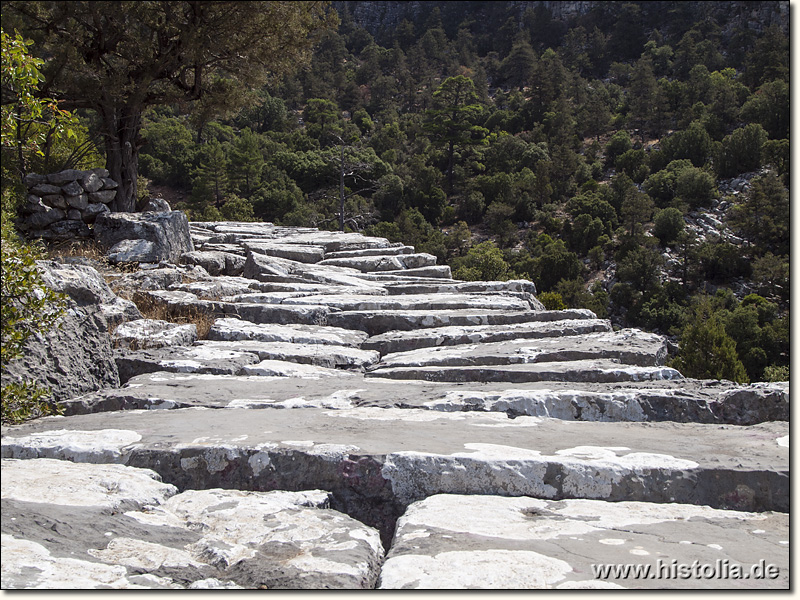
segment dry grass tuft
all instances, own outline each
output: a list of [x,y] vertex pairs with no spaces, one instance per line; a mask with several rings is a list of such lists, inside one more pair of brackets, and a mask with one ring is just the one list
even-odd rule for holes
[[194,324],[197,330],[198,339],[206,339],[210,329],[217,318],[212,314],[198,307],[172,307],[165,302],[160,301],[151,295],[144,292],[134,292],[128,299],[135,303],[144,318],[165,321],[178,324]]

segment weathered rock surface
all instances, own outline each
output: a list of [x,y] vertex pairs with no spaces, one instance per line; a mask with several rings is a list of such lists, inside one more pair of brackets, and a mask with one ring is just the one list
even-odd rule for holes
[[287,492],[255,492],[215,489],[178,492],[174,486],[161,483],[152,471],[119,465],[88,465],[40,458],[36,460],[3,460],[2,509],[3,589],[149,588],[172,589],[245,588],[340,588],[353,589],[374,587],[383,551],[377,531],[329,508],[329,494],[322,491]]
[[[590,500],[551,501],[526,497],[435,495],[411,505],[399,521],[391,549],[381,570],[380,589],[420,588],[425,589],[613,589],[628,588],[651,589],[721,589],[786,588],[789,584],[789,564],[788,515],[780,513],[752,513],[677,504],[666,505],[626,501],[612,504]],[[598,576],[603,566],[632,566],[629,572]],[[774,569],[756,580],[765,555]],[[681,563],[675,557],[685,555],[688,547],[694,560]],[[748,576],[730,577],[732,564]],[[701,576],[686,577],[694,563]]]
[[[179,211],[170,212],[124,213],[102,213],[96,217],[94,235],[97,242],[106,249],[112,249],[118,244],[127,242],[125,248],[128,253],[132,253],[133,249],[128,247],[131,242],[148,242],[136,248],[136,253],[126,260],[141,262],[158,262],[162,260],[168,260],[174,263],[178,263],[182,254],[194,250],[189,232],[189,225],[185,214]],[[134,257],[140,255],[147,260],[139,260]],[[121,262],[126,259],[118,257],[116,261]],[[129,256],[122,253],[122,257]]]
[[3,370],[3,378],[15,381],[35,381],[50,388],[55,401],[65,400],[106,387],[120,385],[119,375],[113,356],[113,345],[109,331],[128,320],[139,319],[143,316],[133,303],[116,296],[96,270],[83,265],[63,264],[53,261],[39,261],[39,266],[43,282],[53,290],[65,294],[66,310],[55,327],[43,334],[37,333],[27,340],[24,356],[9,363]]
[[132,350],[152,348],[159,348],[167,346],[182,346],[191,345],[197,338],[197,327],[193,324],[186,324],[182,325],[160,320],[146,319],[138,319],[120,325],[113,333],[114,344],[119,348],[126,348]]

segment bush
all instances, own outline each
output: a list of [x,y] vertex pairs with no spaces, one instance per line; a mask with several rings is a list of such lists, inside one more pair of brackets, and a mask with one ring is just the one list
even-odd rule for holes
[[[54,326],[64,309],[64,297],[44,285],[36,264],[37,259],[43,258],[42,250],[32,245],[23,244],[17,237],[6,211],[3,211],[2,226],[2,346],[0,352],[4,369],[11,361],[21,357],[27,340],[36,333],[43,332]],[[50,391],[32,382],[6,384],[2,385],[2,423],[18,423],[29,418],[58,412],[55,405],[47,401]]]
[[661,244],[665,246],[669,245],[676,240],[678,236],[684,229],[685,224],[682,212],[676,208],[670,207],[657,212],[654,219],[653,234],[660,240]]
[[561,294],[554,292],[541,292],[537,297],[547,310],[563,310],[567,309],[567,306],[564,302]]

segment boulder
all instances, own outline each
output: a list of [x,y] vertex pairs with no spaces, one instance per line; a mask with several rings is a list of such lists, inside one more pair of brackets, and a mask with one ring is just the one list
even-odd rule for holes
[[100,203],[93,203],[88,205],[82,212],[82,220],[86,223],[90,224],[95,222],[98,215],[105,212],[109,212],[109,209],[107,205]]
[[104,189],[100,191],[94,192],[88,194],[90,202],[97,202],[107,204],[111,202],[116,196],[116,190],[112,188],[113,189]]
[[84,175],[84,172],[76,169],[68,169],[57,173],[47,175],[47,179],[49,184],[60,186],[76,181]]
[[79,193],[76,195],[67,195],[66,200],[67,205],[71,207],[79,210],[83,210],[87,208],[89,204],[88,196],[84,193]]
[[196,265],[202,266],[210,275],[215,276],[220,275],[235,276],[242,275],[246,259],[242,256],[225,252],[213,251],[200,251],[196,250],[182,254],[180,259],[183,264]]
[[170,206],[167,201],[159,197],[154,198],[149,198],[142,208],[140,212],[170,212],[171,210]]
[[[136,248],[136,255],[146,256],[146,259],[131,258],[140,262],[158,262],[165,260],[177,263],[182,253],[194,250],[189,233],[188,221],[184,213],[176,211],[165,213],[101,213],[95,222],[95,238],[102,247],[109,249],[124,241],[140,241],[150,242],[150,247],[140,243]],[[129,243],[125,247],[126,252],[132,252],[134,248]]]

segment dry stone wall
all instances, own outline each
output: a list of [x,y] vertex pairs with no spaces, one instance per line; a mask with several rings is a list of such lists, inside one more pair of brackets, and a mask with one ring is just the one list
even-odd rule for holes
[[89,226],[94,223],[98,215],[110,211],[108,204],[115,198],[119,184],[109,177],[109,172],[101,167],[90,170],[80,170],[70,169],[47,175],[29,174],[23,180],[28,192],[26,201],[22,208],[22,218],[19,224],[29,237],[55,241],[65,240],[77,237],[91,238],[92,232]]

